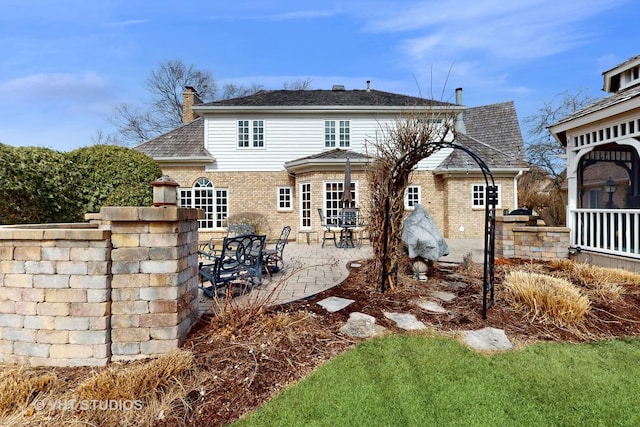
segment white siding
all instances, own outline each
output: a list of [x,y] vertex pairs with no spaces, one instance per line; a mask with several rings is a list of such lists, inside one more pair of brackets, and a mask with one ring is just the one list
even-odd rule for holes
[[[217,161],[209,170],[226,171],[283,171],[285,162],[312,155],[335,148],[344,148],[354,151],[366,153],[365,145],[372,142],[394,122],[392,117],[357,116],[352,113],[342,114],[300,114],[274,115],[260,114],[241,116],[247,120],[264,120],[264,128],[265,146],[261,148],[238,148],[237,143],[237,124],[238,116],[224,115],[208,115],[205,119],[205,146]],[[324,120],[350,120],[350,147],[325,147],[324,136]]]

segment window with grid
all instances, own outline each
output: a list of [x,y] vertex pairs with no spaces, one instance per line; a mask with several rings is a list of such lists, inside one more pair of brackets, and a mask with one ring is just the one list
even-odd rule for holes
[[277,210],[282,211],[288,211],[292,210],[292,187],[279,187],[276,189],[277,193]]
[[238,120],[238,147],[243,148],[250,148],[248,147],[259,148],[264,147],[264,120]]
[[311,183],[302,183],[300,187],[300,202],[301,204],[300,208],[301,216],[301,228],[311,228]]
[[406,188],[404,201],[405,209],[410,210],[414,210],[416,205],[421,203],[421,187],[417,185],[411,185]]
[[[472,208],[485,208],[485,184],[472,184]],[[500,185],[496,185],[496,207],[499,207],[501,204]]]
[[179,188],[179,198],[178,202],[180,207],[188,207],[200,209],[204,211],[204,218],[199,220],[199,228],[204,229],[223,228],[228,212],[227,189],[214,189],[213,183],[206,178],[199,178],[191,188]]
[[350,120],[344,120],[336,121],[334,120],[325,120],[325,147],[336,147],[337,142],[339,147],[350,147]]
[[[341,200],[344,184],[343,182],[325,182],[325,215],[328,222],[336,222],[344,206]],[[351,195],[353,200],[356,200],[356,183],[351,181]],[[352,208],[356,206],[348,206]]]

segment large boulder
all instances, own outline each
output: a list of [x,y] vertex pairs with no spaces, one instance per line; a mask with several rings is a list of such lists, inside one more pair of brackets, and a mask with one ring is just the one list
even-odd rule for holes
[[419,257],[431,261],[437,261],[441,256],[448,255],[449,251],[448,246],[443,236],[436,226],[435,222],[425,209],[419,204],[417,204],[414,211],[404,220],[402,238],[408,249],[409,257],[414,258]]

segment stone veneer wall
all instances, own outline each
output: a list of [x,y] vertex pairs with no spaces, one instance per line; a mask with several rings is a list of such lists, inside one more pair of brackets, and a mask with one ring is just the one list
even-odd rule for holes
[[103,208],[100,215],[93,215],[93,224],[55,224],[0,227],[0,362],[44,366],[102,366],[111,361],[137,359],[161,354],[180,345],[197,317],[198,308],[197,287],[197,226],[198,210],[172,207],[126,207],[122,208]]
[[508,216],[496,216],[496,257],[509,258],[525,258],[545,260],[564,259],[569,259],[569,229],[565,227],[557,227],[537,226],[537,217],[520,215]]

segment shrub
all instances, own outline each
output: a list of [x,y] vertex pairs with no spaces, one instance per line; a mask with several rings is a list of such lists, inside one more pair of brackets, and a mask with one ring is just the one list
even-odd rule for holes
[[34,147],[11,147],[0,143],[0,180],[1,184],[0,189],[0,224],[72,222],[82,218],[82,205],[77,199],[77,186],[80,178],[72,166],[72,162],[67,158],[66,154],[46,148]]
[[532,318],[562,326],[572,325],[581,321],[590,307],[590,300],[585,296],[581,295],[579,289],[567,280],[537,273],[531,273],[520,271],[512,271],[506,276],[504,284],[506,289],[506,299],[510,301],[516,309],[523,309],[529,312]]
[[269,235],[271,230],[270,229],[268,221],[265,215],[259,213],[251,212],[242,212],[228,217],[227,222],[228,225],[245,224],[252,226],[255,234],[264,234]]
[[[151,196],[152,190],[149,183],[162,175],[159,165],[152,159],[146,155],[135,150],[123,147],[110,145],[95,145],[78,149],[69,153],[69,157],[73,161],[74,167],[82,176],[82,184],[79,189],[78,193],[83,205],[85,212],[98,212],[102,206],[106,205],[108,199],[115,206],[130,206]],[[140,190],[143,194],[135,193]]]

